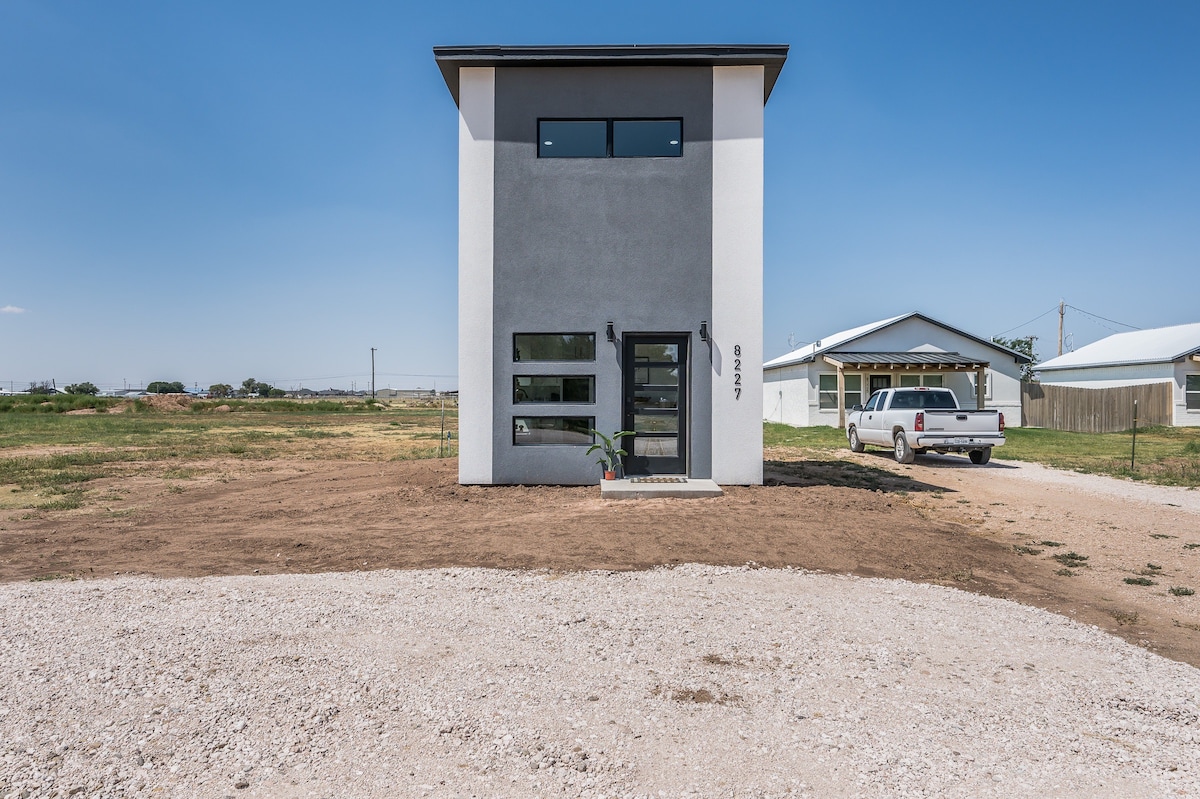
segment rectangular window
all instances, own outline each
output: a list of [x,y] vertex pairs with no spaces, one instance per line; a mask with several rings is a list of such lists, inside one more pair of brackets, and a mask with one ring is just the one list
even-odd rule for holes
[[1200,374],[1194,374],[1190,375],[1186,375],[1185,392],[1186,409],[1200,411]]
[[682,137],[681,131],[682,123],[678,118],[670,120],[614,120],[612,131],[612,152],[614,157],[677,157],[681,155]]
[[904,388],[925,386],[926,387],[943,387],[943,376],[940,374],[902,374],[900,377],[900,387]]
[[[819,410],[837,410],[837,374],[820,374],[819,379]],[[844,379],[844,408],[850,408],[854,405],[862,403],[862,376],[855,374],[845,374]]]
[[543,120],[538,122],[538,158],[604,158],[608,156],[608,120]]
[[594,426],[594,417],[513,417],[513,444],[518,446],[535,445],[552,445],[589,446],[595,441],[591,431]]
[[594,376],[514,376],[514,403],[594,403]]
[[513,362],[526,361],[595,361],[595,333],[568,333],[566,334],[514,334]]
[[682,155],[682,118],[666,119],[546,119],[538,121],[537,153],[539,158],[678,157]]
[[819,410],[837,410],[837,378],[835,374],[819,374]]
[[844,408],[849,408],[862,402],[862,379],[861,375],[850,375],[848,374],[844,376]]
[[[985,399],[992,399],[992,374],[989,370],[986,374],[985,387],[985,391],[984,395]],[[977,394],[977,373],[971,373],[969,377],[971,384],[971,395],[974,399]]]

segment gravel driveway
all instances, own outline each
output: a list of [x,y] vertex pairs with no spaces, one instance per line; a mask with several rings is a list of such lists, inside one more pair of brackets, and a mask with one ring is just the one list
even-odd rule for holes
[[143,578],[0,584],[0,796],[342,797],[695,796],[1158,796],[1200,793],[1200,672],[1043,610],[935,586],[793,571],[691,565],[647,572],[550,573],[467,569],[158,580]]

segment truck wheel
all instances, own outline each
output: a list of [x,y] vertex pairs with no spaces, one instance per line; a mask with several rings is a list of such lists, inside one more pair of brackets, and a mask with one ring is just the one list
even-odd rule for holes
[[894,445],[894,455],[897,462],[903,464],[910,464],[914,462],[915,458],[915,453],[908,443],[904,432],[900,431],[895,434]]
[[990,461],[991,453],[991,447],[978,450],[971,450],[969,453],[969,457],[972,463],[980,465],[986,464]]
[[851,426],[848,431],[849,448],[854,452],[859,453],[863,452],[865,448],[859,438],[856,428],[857,427]]

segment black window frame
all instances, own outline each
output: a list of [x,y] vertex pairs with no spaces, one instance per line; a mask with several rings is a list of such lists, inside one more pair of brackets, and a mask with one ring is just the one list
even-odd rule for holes
[[[518,332],[512,334],[512,363],[592,363],[596,362],[597,333],[588,331],[567,331],[565,332]],[[520,351],[517,345],[517,339],[522,336],[550,336],[565,337],[569,336],[590,337],[592,346],[592,354],[590,358],[533,359],[520,357]]]
[[[538,117],[536,124],[536,150],[538,159],[555,159],[570,160],[574,159],[595,160],[602,158],[679,158],[683,156],[685,140],[683,118],[678,116],[652,117],[586,117],[574,118],[552,117]],[[658,155],[614,155],[614,122],[679,122],[679,150],[678,154]],[[575,156],[543,155],[542,122],[606,122],[606,152],[604,156],[590,155]]]
[[[511,437],[512,447],[573,447],[590,446],[595,443],[595,416],[570,414],[513,414],[511,421]],[[548,442],[526,443],[519,442],[517,435],[517,419],[572,419],[583,420],[587,421],[588,441],[576,443],[565,442],[553,443]]]
[[[513,374],[513,405],[537,405],[554,407],[560,405],[595,405],[596,379],[595,374]],[[518,383],[521,378],[534,379],[583,380],[589,381],[589,400],[569,400],[565,399],[551,400],[517,399],[517,395],[521,388]],[[565,396],[565,386],[560,393]]]
[[[1200,411],[1200,374],[1186,374],[1184,382],[1184,397],[1185,411],[1193,412]],[[1196,389],[1191,387],[1192,384],[1196,384]]]

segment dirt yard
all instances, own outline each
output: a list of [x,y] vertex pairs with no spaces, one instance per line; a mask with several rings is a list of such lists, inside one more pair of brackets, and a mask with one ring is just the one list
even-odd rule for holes
[[[458,487],[455,460],[372,462],[297,459],[251,462],[234,458],[189,463],[186,471],[134,472],[89,483],[92,501],[75,511],[0,511],[0,581],[144,574],[164,577],[468,566],[562,570],[628,570],[682,563],[784,567],[935,583],[1036,605],[1100,627],[1170,658],[1200,666],[1200,597],[1169,589],[1200,588],[1200,492],[1147,486],[1002,462],[972,468],[964,458],[923,456],[912,466],[897,466],[884,454],[845,455],[846,461],[784,449],[767,452],[767,486],[731,489],[717,499],[603,502],[596,487]],[[1154,585],[1126,584],[1141,576]]]

